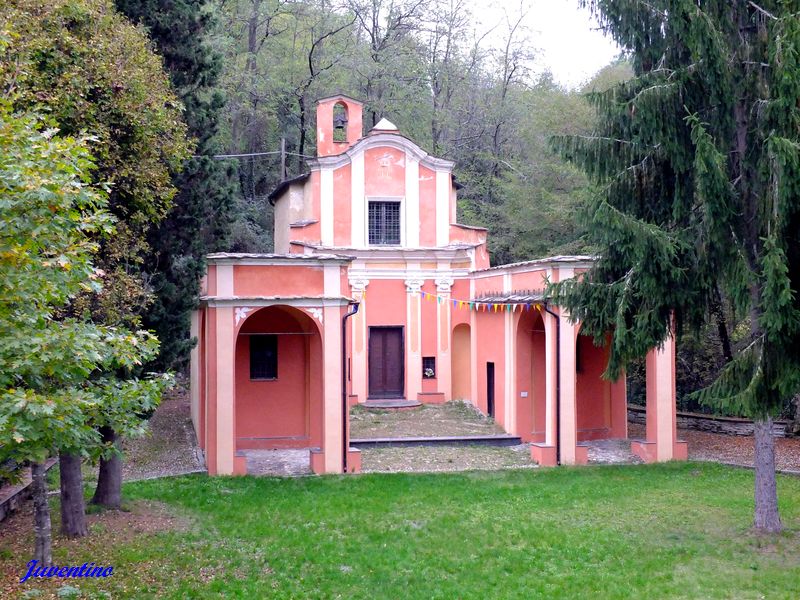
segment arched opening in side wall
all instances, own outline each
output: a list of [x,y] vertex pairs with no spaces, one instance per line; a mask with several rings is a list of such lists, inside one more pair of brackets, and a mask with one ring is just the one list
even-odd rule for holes
[[475,401],[471,396],[471,332],[470,325],[465,323],[454,326],[452,338],[451,371],[452,399],[457,400]]
[[546,405],[546,337],[544,323],[541,313],[536,308],[524,311],[518,320],[516,335],[516,390],[517,434],[525,441],[541,442],[545,441]]

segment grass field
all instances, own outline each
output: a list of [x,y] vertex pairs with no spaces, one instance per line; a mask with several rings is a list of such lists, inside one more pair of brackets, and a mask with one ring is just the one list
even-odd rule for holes
[[[108,514],[97,516],[90,538],[76,542],[57,540],[56,563],[77,565],[89,560],[114,566],[114,575],[106,580],[77,580],[80,597],[147,598],[666,598],[799,598],[800,590],[800,478],[780,477],[781,511],[788,533],[773,539],[752,535],[752,472],[709,464],[688,463],[653,466],[594,467],[430,475],[399,474],[283,479],[182,477],[129,484],[124,492],[134,508],[129,521]],[[26,540],[0,538],[0,564],[8,584],[13,573],[24,570]],[[57,586],[30,582],[15,588],[17,594],[44,588],[51,594]]]

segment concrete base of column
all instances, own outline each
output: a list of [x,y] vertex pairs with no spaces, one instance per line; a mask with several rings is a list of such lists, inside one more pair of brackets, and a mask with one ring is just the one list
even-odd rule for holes
[[[639,440],[631,440],[631,451],[642,460],[646,463],[652,463],[659,462],[658,455],[658,447],[657,442],[653,441]],[[662,459],[661,463],[668,460],[687,460],[688,456],[688,444],[684,441],[676,441],[673,445],[671,454],[668,458]]]
[[544,443],[533,443],[531,446],[531,459],[539,464],[540,466],[551,467],[557,466],[557,454],[555,446],[543,444]]

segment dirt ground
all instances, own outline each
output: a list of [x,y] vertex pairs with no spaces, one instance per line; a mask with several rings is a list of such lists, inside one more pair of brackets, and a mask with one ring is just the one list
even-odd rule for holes
[[[690,460],[713,461],[745,466],[753,466],[754,454],[754,441],[752,436],[733,436],[683,429],[678,429],[678,439],[688,442],[688,452]],[[776,438],[776,468],[781,470],[796,471],[800,472],[800,438]],[[637,424],[629,423],[629,438],[643,438],[645,434],[645,428],[643,424]]]
[[123,447],[125,454],[125,460],[123,464],[123,476],[126,481],[196,472],[203,469],[196,445],[189,409],[188,387],[184,386],[177,386],[168,393],[150,420],[149,427],[150,433],[142,438],[124,440]]
[[[90,535],[84,538],[70,539],[64,537],[59,533],[60,521],[58,510],[51,510],[53,546],[56,551],[54,559],[58,565],[60,556],[88,556],[99,565],[108,565],[111,561],[105,560],[111,547],[168,531],[184,531],[193,527],[190,518],[176,513],[175,509],[156,502],[141,501],[124,504],[124,510],[112,510],[87,513],[87,519]],[[33,502],[27,502],[0,525],[0,598],[51,598],[72,597],[59,592],[59,588],[66,587],[62,578],[38,579],[20,583],[21,572],[19,556],[29,560],[34,545],[33,516]],[[145,569],[152,566],[142,562],[141,567]]]
[[351,438],[356,439],[415,437],[473,436],[503,434],[503,429],[490,418],[483,415],[470,404],[459,400],[442,404],[430,404],[411,409],[393,410],[368,409],[358,406],[351,408]]

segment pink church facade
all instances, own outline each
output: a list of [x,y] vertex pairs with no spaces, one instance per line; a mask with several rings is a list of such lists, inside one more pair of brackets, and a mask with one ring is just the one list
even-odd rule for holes
[[[573,277],[591,266],[590,257],[564,256],[490,267],[485,229],[457,224],[457,191],[452,162],[432,157],[385,120],[362,136],[362,104],[344,95],[320,100],[317,109],[317,157],[308,161],[308,173],[282,183],[270,196],[275,212],[275,254],[210,254],[199,309],[193,314],[192,333],[199,340],[191,356],[192,421],[210,474],[245,474],[245,452],[255,449],[308,448],[314,473],[359,472],[361,454],[349,444],[349,407],[358,403],[379,406],[466,400],[494,419],[508,432],[531,444],[531,459],[545,465],[586,463],[586,440],[628,437],[625,377],[613,382],[602,379],[608,350],[595,346],[559,307],[547,303],[540,293],[546,283]],[[674,344],[671,339],[647,357],[647,438],[632,441],[632,450],[647,462],[686,459],[686,445],[676,438]]]

